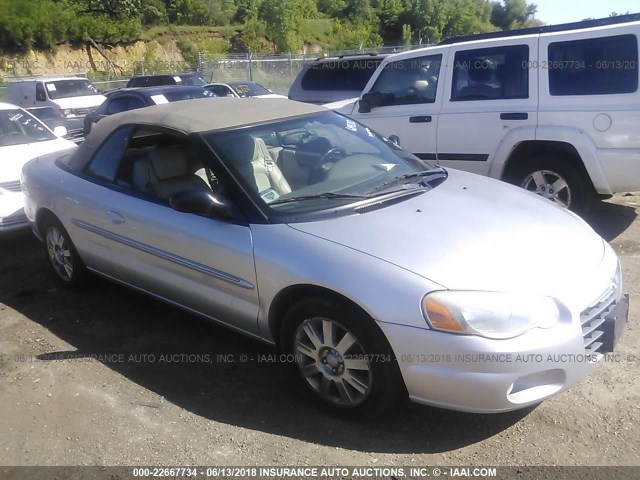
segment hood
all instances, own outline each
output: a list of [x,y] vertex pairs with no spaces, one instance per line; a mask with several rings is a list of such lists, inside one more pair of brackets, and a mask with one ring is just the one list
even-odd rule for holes
[[257,95],[253,97],[256,98],[274,98],[287,99],[288,97],[278,94],[272,93],[271,94]]
[[30,160],[47,154],[71,148],[76,148],[75,144],[65,139],[57,138],[58,139],[32,143],[0,147],[0,155],[2,158],[2,163],[0,169],[0,183],[9,182],[20,181],[22,167]]
[[450,289],[500,291],[523,291],[551,295],[566,291],[568,284],[596,271],[602,262],[606,244],[583,220],[539,197],[502,182],[464,172],[449,170],[449,178],[433,190],[388,207],[366,213],[309,223],[290,224],[293,228],[373,256],[415,273]]

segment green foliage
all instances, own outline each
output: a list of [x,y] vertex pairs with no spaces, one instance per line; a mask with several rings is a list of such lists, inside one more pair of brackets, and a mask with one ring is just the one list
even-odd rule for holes
[[300,33],[305,15],[303,9],[303,4],[302,0],[263,0],[261,4],[259,14],[266,26],[268,35],[273,42],[277,51],[285,52],[299,50],[301,46],[301,40]]
[[[405,43],[420,39],[423,43],[436,42],[451,36],[525,27],[540,24],[535,18],[537,7],[526,0],[226,0],[0,0],[0,48],[18,50],[33,48],[49,49],[62,42],[87,42],[90,38],[98,42],[114,43],[153,38],[152,32],[175,28],[185,29],[199,26],[211,28],[215,25],[228,30],[208,39],[198,37],[191,40],[195,47],[217,52],[229,51],[231,47],[259,52],[268,49],[284,52],[297,51],[306,43],[334,49]],[[187,54],[191,54],[192,46],[185,41],[181,44]],[[312,24],[316,20],[325,22]]]
[[502,2],[494,2],[492,7],[491,22],[500,29],[507,30],[529,27],[539,25],[539,21],[535,20],[535,15],[537,11],[537,6],[533,4],[527,4],[526,0],[505,0]]

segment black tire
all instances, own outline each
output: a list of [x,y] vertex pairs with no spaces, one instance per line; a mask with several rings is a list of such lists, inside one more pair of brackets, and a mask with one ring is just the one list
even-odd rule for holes
[[[568,157],[549,155],[530,158],[519,163],[505,179],[510,183],[524,188],[547,198],[555,196],[555,200],[550,198],[553,202],[567,207],[574,212],[581,215],[587,213],[595,196],[594,190],[591,181],[581,165],[576,165],[575,161]],[[567,186],[560,191],[549,190],[549,186],[554,184],[556,179],[562,179]],[[539,180],[544,179],[547,184],[543,186],[539,186],[533,177],[536,172]],[[547,191],[538,191],[545,188]]]
[[[384,335],[372,319],[352,305],[327,299],[312,298],[297,303],[289,309],[282,324],[280,343],[281,350],[287,354],[293,354],[296,360],[287,364],[291,377],[318,401],[335,413],[356,418],[372,418],[390,410],[402,400],[407,398],[407,393],[394,355]],[[333,340],[326,342],[324,321],[332,322]],[[322,346],[313,346],[306,327],[316,332]],[[350,341],[341,344],[347,337],[346,332],[355,340],[351,347],[343,349]],[[311,355],[301,353],[301,342],[306,345]],[[338,353],[340,349],[345,358]],[[368,370],[363,369],[366,363]]]
[[43,241],[43,249],[48,263],[57,281],[70,290],[80,290],[85,288],[89,283],[91,278],[90,274],[72,242],[68,233],[57,219],[52,217],[46,219],[42,222],[41,229]]

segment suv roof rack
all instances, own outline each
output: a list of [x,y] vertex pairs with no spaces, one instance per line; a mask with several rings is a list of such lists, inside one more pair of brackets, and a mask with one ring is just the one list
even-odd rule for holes
[[612,17],[561,24],[528,28],[471,35],[454,37],[442,41],[437,45],[447,45],[469,41],[529,35],[575,30],[625,23],[636,21],[640,21],[640,12],[635,14],[623,15]]
[[326,60],[336,59],[340,59],[352,57],[363,57],[370,56],[368,57],[383,56],[388,56],[388,53],[378,53],[362,52],[358,52],[360,53],[344,54],[333,56],[319,57],[315,59],[315,61]]

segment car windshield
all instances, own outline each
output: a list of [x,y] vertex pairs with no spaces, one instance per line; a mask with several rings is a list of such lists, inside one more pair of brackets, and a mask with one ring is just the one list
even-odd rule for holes
[[40,107],[42,108],[27,109],[30,113],[36,117],[41,120],[46,120],[57,119],[62,117],[58,110],[57,110],[52,107]]
[[236,84],[231,84],[229,85],[240,97],[255,96],[272,94],[272,92],[264,87],[256,83],[238,83]]
[[161,94],[167,101],[172,102],[184,100],[201,98],[212,97],[216,97],[215,93],[212,92],[203,88],[201,89],[192,89],[184,90],[175,86],[175,89],[168,89]]
[[205,139],[257,203],[276,214],[297,214],[330,209],[361,201],[386,196],[420,193],[436,186],[446,178],[446,171],[420,160],[374,132],[367,127],[333,112],[315,114],[239,130],[203,134]]
[[188,75],[181,75],[178,77],[182,80],[180,84],[182,85],[193,86],[204,86],[206,83],[200,76],[191,74],[186,74]]
[[50,99],[57,99],[83,96],[100,95],[97,89],[90,81],[83,79],[64,79],[66,80],[49,81],[44,83]]
[[47,128],[34,117],[23,111],[15,109],[9,110],[0,110],[0,147],[13,145],[17,145],[52,140],[56,138]]

